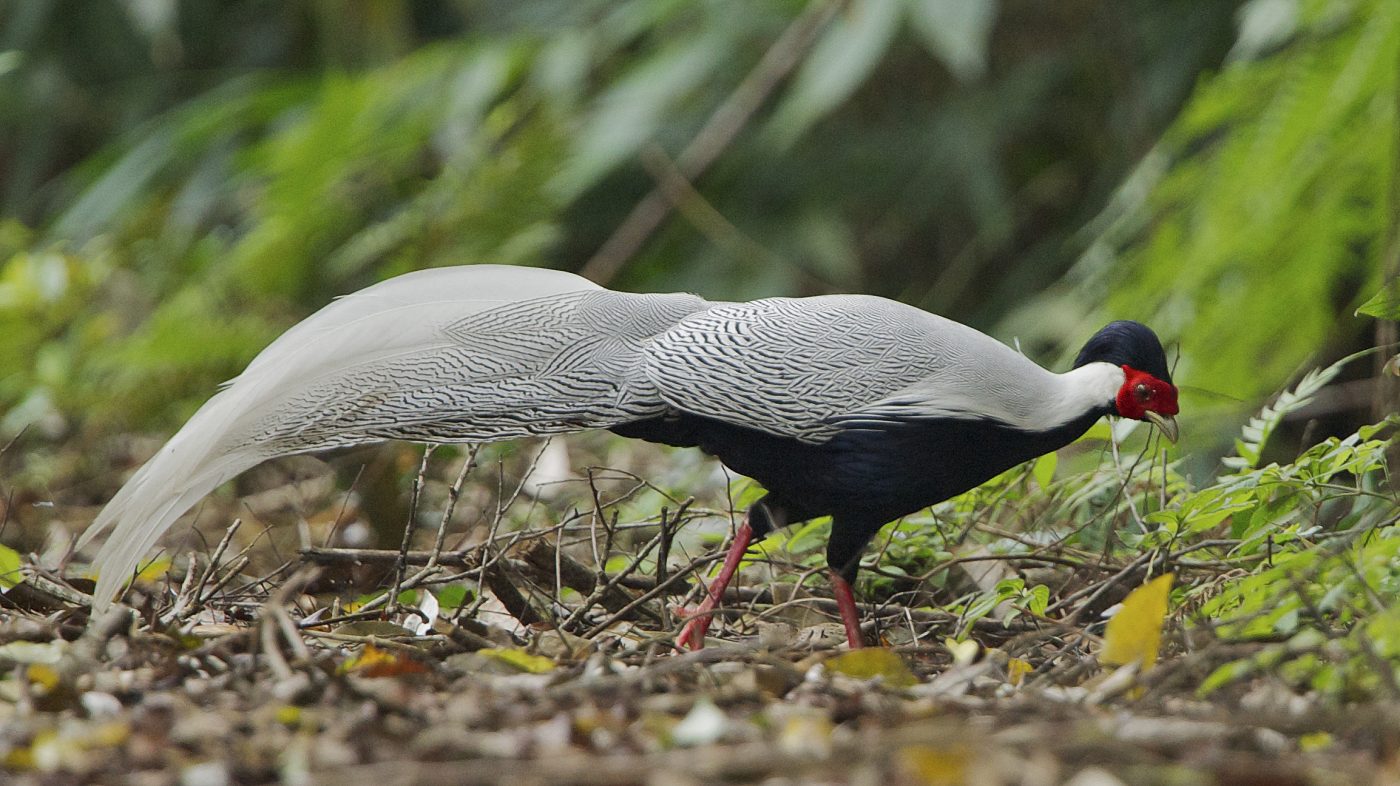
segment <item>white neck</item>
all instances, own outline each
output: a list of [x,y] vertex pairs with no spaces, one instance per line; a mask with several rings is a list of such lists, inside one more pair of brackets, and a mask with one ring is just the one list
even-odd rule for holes
[[1110,363],[1094,362],[1062,374],[1053,373],[1008,350],[1005,354],[989,353],[973,373],[935,375],[888,398],[850,413],[842,418],[848,424],[863,422],[884,422],[945,417],[959,419],[991,419],[1025,431],[1042,432],[1057,428],[1113,401],[1125,380],[1123,369]]
[[1047,430],[1064,424],[1081,416],[1092,409],[1114,401],[1125,380],[1125,374],[1121,367],[1105,362],[1094,362],[1061,374],[1053,374],[1054,382],[1051,395],[1045,399],[1033,423],[1015,424],[1036,430]]

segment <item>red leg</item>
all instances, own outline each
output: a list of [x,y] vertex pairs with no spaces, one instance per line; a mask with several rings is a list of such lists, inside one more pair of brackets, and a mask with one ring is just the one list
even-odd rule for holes
[[710,585],[707,597],[685,625],[676,642],[678,647],[689,647],[694,650],[703,648],[705,634],[713,618],[713,612],[719,605],[724,592],[734,575],[753,537],[753,532],[746,519],[736,531],[731,545],[719,574]]
[[839,574],[832,570],[830,575],[833,588],[848,640],[849,648],[854,649],[862,648],[864,644],[860,630],[860,616],[850,583]]

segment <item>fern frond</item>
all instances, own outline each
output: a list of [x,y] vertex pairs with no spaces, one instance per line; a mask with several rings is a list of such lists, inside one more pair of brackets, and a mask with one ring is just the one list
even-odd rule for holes
[[1347,364],[1374,351],[1367,350],[1345,357],[1326,367],[1310,370],[1292,389],[1281,392],[1275,401],[1267,405],[1242,427],[1240,438],[1235,440],[1236,455],[1223,458],[1225,466],[1236,472],[1257,468],[1269,439],[1278,426],[1291,414],[1302,409],[1311,403],[1319,392],[1336,378]]

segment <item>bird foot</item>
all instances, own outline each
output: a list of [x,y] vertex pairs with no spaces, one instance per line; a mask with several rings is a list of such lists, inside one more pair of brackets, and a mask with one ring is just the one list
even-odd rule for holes
[[691,618],[684,626],[676,641],[676,646],[681,649],[699,650],[703,648],[706,634],[712,618],[711,614],[705,614]]

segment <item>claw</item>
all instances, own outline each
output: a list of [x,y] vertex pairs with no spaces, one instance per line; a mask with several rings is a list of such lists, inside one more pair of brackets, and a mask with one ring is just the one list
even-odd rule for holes
[[686,623],[676,640],[676,646],[681,649],[699,650],[703,648],[706,633],[712,618],[708,615],[693,618]]

